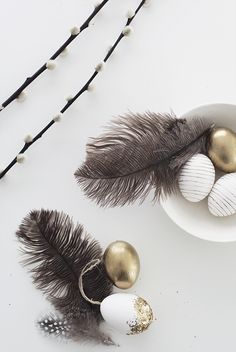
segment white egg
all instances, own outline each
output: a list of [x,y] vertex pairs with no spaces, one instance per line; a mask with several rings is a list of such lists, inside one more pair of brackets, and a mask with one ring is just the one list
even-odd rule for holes
[[209,196],[208,201],[208,206],[209,210],[212,214],[216,216],[221,217],[232,215],[236,213],[236,173],[231,173],[223,176],[216,182]]
[[113,294],[105,298],[102,302],[100,307],[101,313],[104,319],[109,325],[118,330],[129,335],[137,334],[142,332],[147,329],[153,320],[153,315],[152,310],[150,306],[145,300],[138,296],[133,294],[117,293],[118,294]]
[[186,162],[182,169],[180,173],[179,180],[179,187],[180,191],[184,197],[186,199],[191,202],[198,202],[202,200],[207,197],[211,190],[215,181],[215,169],[213,164],[210,159],[206,156],[202,154],[196,154]]

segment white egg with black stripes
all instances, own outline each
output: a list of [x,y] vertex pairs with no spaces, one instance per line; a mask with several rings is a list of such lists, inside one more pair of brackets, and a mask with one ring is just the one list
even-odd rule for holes
[[236,173],[230,173],[221,177],[215,184],[209,196],[208,201],[208,207],[211,214],[217,217],[224,217],[232,215],[236,213]]
[[209,194],[214,184],[215,180],[215,170],[214,166],[212,162],[206,155],[200,154],[196,154],[188,160],[182,168],[180,173],[178,182],[179,186],[179,190],[185,199],[191,202],[199,202],[206,198]]

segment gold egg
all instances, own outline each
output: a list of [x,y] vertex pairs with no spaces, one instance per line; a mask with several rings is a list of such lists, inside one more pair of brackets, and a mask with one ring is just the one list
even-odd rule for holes
[[105,268],[108,276],[115,286],[121,289],[127,289],[131,287],[136,281],[138,277],[140,269],[140,264],[139,257],[135,249],[132,245],[127,242],[123,241],[115,241],[109,245],[105,251],[103,259]]
[[211,133],[209,142],[208,155],[212,161],[215,166],[220,170],[228,173],[236,171],[236,134],[231,130],[227,128],[215,128]]

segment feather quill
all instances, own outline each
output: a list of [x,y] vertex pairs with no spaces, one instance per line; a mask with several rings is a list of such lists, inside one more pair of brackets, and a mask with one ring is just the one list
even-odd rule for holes
[[[102,250],[98,242],[92,239],[85,231],[81,225],[74,226],[68,215],[56,211],[44,210],[33,210],[23,220],[16,234],[22,246],[21,248],[24,254],[23,264],[28,266],[36,287],[42,290],[52,304],[68,323],[70,328],[67,332],[69,336],[75,339],[95,340],[101,342],[109,341],[109,337],[105,337],[103,333],[99,331],[99,325],[102,320],[99,306],[88,303],[82,296],[79,289],[78,280],[83,267],[93,259],[101,259],[102,255]],[[105,269],[102,263],[91,271],[85,274],[83,282],[85,291],[88,297],[94,300],[101,301],[112,293],[112,285],[105,273]]]
[[86,195],[102,206],[122,206],[128,203],[132,203],[138,199],[142,202],[153,188],[154,190],[154,199],[158,200],[178,190],[178,175],[185,162],[196,153],[206,153],[208,137],[212,127],[210,122],[200,118],[184,119],[179,119],[173,114],[158,114],[148,112],[144,114],[129,114],[114,120],[103,135],[90,141],[87,145],[87,154],[86,161],[75,173],[76,178]]

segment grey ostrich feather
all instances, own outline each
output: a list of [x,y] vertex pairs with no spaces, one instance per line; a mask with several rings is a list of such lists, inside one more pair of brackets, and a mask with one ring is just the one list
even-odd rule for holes
[[213,124],[201,118],[179,119],[174,114],[158,114],[148,112],[144,114],[129,114],[114,120],[103,135],[90,141],[87,146],[87,156],[85,162],[75,173],[76,179],[86,195],[102,206],[122,206],[128,203],[132,203],[138,199],[142,202],[152,189],[154,192],[154,199],[158,200],[177,191],[179,172],[186,161],[196,153],[206,153],[208,137]]
[[[102,320],[99,306],[87,302],[82,296],[79,289],[79,277],[84,266],[94,259],[101,259],[102,255],[102,250],[98,242],[91,238],[85,231],[82,225],[74,226],[69,216],[61,212],[46,210],[33,210],[23,220],[16,234],[21,244],[21,249],[24,255],[23,264],[28,266],[34,282],[37,288],[43,291],[58,313],[62,316],[61,321],[66,321],[64,330],[51,328],[45,324],[45,319],[49,321],[54,317],[45,318],[39,325],[49,332],[48,333],[52,332],[59,335],[65,334],[73,339],[86,340],[94,340],[105,343],[110,340],[99,329],[99,325]],[[112,293],[112,285],[105,273],[105,269],[101,262],[97,267],[84,275],[83,288],[89,298],[100,301]],[[58,319],[54,319],[53,323],[57,327]]]

